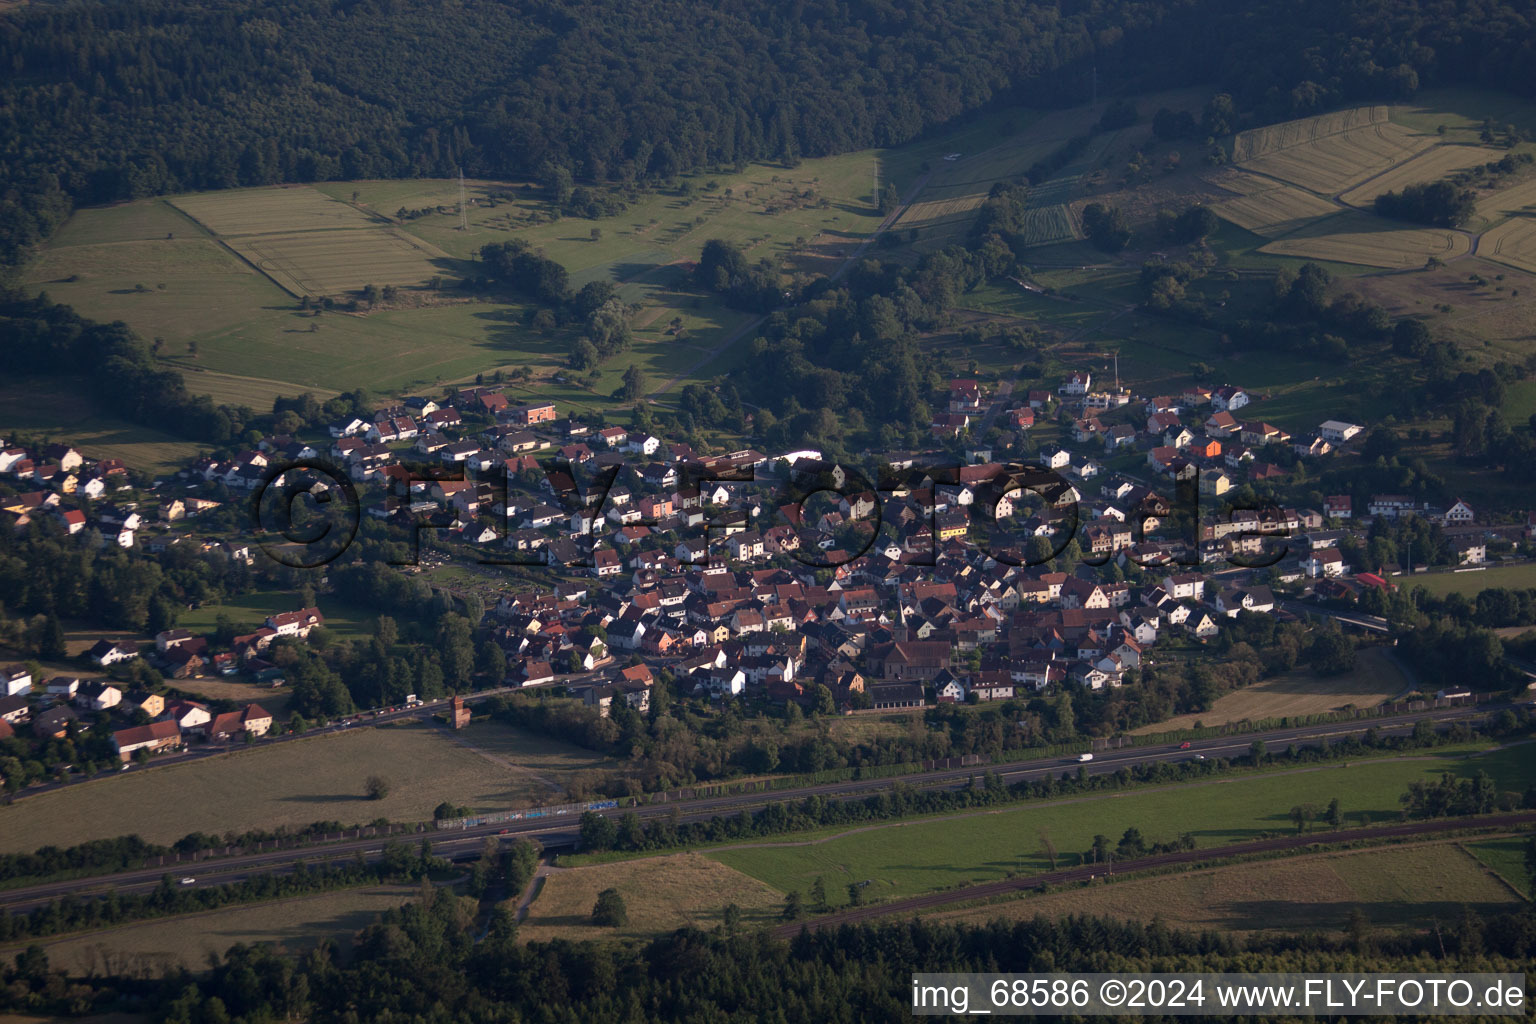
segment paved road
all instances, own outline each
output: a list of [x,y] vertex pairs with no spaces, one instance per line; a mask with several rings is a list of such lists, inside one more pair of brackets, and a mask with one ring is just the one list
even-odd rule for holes
[[808,921],[780,925],[772,931],[777,937],[793,937],[804,928],[813,930],[898,915],[905,915],[950,904],[980,900],[1050,885],[1091,880],[1102,875],[1128,872],[1326,844],[1427,835],[1471,827],[1502,828],[1536,824],[1536,810],[1514,813],[1312,833],[1146,857],[1109,865],[1089,865],[1026,877],[1018,877],[855,908]]
[[[1247,753],[1255,740],[1261,740],[1272,750],[1359,734],[1372,727],[1386,735],[1406,735],[1421,718],[1443,723],[1481,718],[1509,705],[1502,704],[1448,709],[1322,725],[1277,729],[1193,741],[1189,750],[1169,746],[1133,747],[1097,752],[1092,763],[1078,764],[1076,757],[1038,758],[1005,764],[938,770],[886,779],[848,781],[778,790],[731,794],[673,803],[648,804],[632,808],[641,819],[668,816],[676,809],[682,822],[698,821],[812,796],[847,797],[881,791],[899,784],[921,788],[959,788],[984,771],[995,771],[1007,784],[1084,769],[1095,776],[1142,764],[1182,762],[1197,758],[1235,757]],[[152,890],[164,875],[194,878],[193,885],[219,885],[266,873],[286,873],[300,860],[311,865],[362,855],[371,860],[378,858],[388,837],[365,837],[320,845],[232,855],[193,862],[170,859],[161,864],[105,876],[58,881],[0,891],[0,908],[14,912],[27,910],[68,894],[138,893]],[[578,834],[577,815],[557,817],[392,836],[412,845],[424,838],[431,841],[434,854],[455,859],[473,859],[486,836],[535,837],[547,848],[575,847]],[[609,816],[624,814],[630,807],[606,812]]]

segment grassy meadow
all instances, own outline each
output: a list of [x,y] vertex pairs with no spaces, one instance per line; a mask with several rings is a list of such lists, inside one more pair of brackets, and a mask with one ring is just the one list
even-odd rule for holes
[[[773,924],[782,908],[782,894],[767,885],[697,853],[683,853],[626,863],[621,870],[605,865],[552,870],[518,931],[524,941],[579,940],[610,937],[637,938],[688,926],[710,931],[721,926],[723,908],[732,902],[741,908],[745,926]],[[629,924],[618,929],[596,926],[590,920],[598,892],[611,887],[617,888],[625,901]]]
[[234,944],[270,943],[287,952],[301,953],[328,939],[337,942],[344,957],[350,952],[351,937],[386,910],[400,906],[415,897],[418,889],[410,886],[376,885],[144,922],[76,936],[42,941],[53,966],[81,975],[96,973],[132,976],[155,976],[181,968],[196,971],[206,968],[210,954],[222,955]]
[[873,826],[836,835],[743,845],[706,851],[708,856],[779,889],[807,892],[817,875],[825,879],[835,905],[845,902],[848,882],[866,882],[869,899],[887,899],[1003,878],[1010,871],[1031,875],[1051,869],[1042,836],[1049,836],[1063,866],[1075,865],[1100,833],[1117,842],[1126,827],[1139,827],[1149,842],[1170,841],[1190,832],[1200,848],[1214,848],[1275,833],[1292,833],[1289,809],[1300,802],[1325,806],[1334,796],[1340,798],[1347,823],[1396,821],[1400,814],[1399,798],[1411,781],[1437,779],[1442,772],[1467,773],[1487,769],[1501,788],[1523,790],[1536,776],[1527,748],[1513,748],[1483,757],[1466,748],[1449,748],[1409,757],[1330,764],[1311,768],[1229,776],[1211,782],[1030,804],[965,815]]
[[[193,831],[217,833],[283,825],[299,827],[321,819],[353,824],[385,817],[395,821],[430,821],[433,808],[445,799],[481,810],[500,810],[563,799],[564,787],[577,772],[615,767],[590,752],[527,734],[498,723],[478,722],[457,735],[430,724],[356,729],[342,733],[239,749],[225,756],[81,783],[0,807],[0,852],[21,852],[52,844],[66,846],[94,838],[137,833],[150,842],[170,843]],[[391,780],[391,792],[383,800],[369,800],[363,792],[365,778],[377,774]]]
[[1508,838],[1463,846],[1451,841],[1308,855],[1232,865],[1166,876],[1092,883],[990,905],[934,914],[932,921],[978,922],[1086,914],[1146,922],[1158,918],[1171,927],[1237,933],[1276,931],[1343,932],[1351,912],[1359,908],[1373,927],[1418,929],[1457,921],[1466,907],[1481,913],[1498,913],[1518,905],[1519,897],[1469,850],[1491,843],[1508,844]]
[[1134,731],[1140,734],[1153,734],[1192,728],[1197,721],[1209,727],[1244,721],[1261,721],[1326,713],[1350,707],[1368,708],[1399,695],[1410,686],[1410,682],[1386,648],[1375,647],[1359,651],[1356,668],[1348,673],[1333,677],[1319,677],[1305,671],[1292,671],[1225,694],[1217,699],[1209,711],[1178,716]]

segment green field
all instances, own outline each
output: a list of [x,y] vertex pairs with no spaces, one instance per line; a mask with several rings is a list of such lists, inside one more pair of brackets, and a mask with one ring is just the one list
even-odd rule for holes
[[1530,895],[1533,877],[1526,863],[1525,850],[1532,836],[1522,835],[1467,842],[1463,844],[1465,849],[1495,872],[1518,892]]
[[[478,722],[459,734],[428,724],[354,729],[344,733],[239,749],[226,756],[85,782],[0,807],[0,852],[21,852],[52,844],[65,846],[96,838],[137,833],[150,842],[169,843],[195,830],[216,833],[282,826],[299,827],[318,820],[355,824],[383,817],[402,822],[430,821],[433,808],[445,799],[481,810],[500,810],[563,799],[565,787],[578,773],[617,767],[587,751],[491,722]],[[377,773],[393,785],[387,798],[372,801],[363,796],[364,781]]]
[[68,441],[92,458],[120,458],[133,470],[155,473],[180,469],[206,447],[169,434],[123,420],[98,408],[88,395],[82,381],[72,390],[65,381],[54,377],[37,379],[15,377],[0,385],[0,433],[9,438],[20,432],[42,439]]
[[1420,929],[1456,921],[1467,907],[1482,914],[1506,911],[1518,903],[1516,895],[1483,867],[1479,846],[1510,843],[1504,839],[1461,845],[1446,841],[1389,848],[1305,855],[1232,865],[1165,876],[1068,887],[1051,893],[934,915],[936,921],[1028,920],[1037,914],[1049,917],[1083,914],[1149,922],[1155,918],[1172,927],[1223,932],[1288,931],[1343,932],[1351,912],[1358,908],[1375,927]]
[[1060,865],[1072,866],[1100,833],[1116,842],[1127,827],[1138,826],[1149,842],[1171,841],[1188,832],[1202,848],[1217,847],[1266,835],[1292,833],[1288,810],[1300,802],[1324,806],[1337,795],[1350,825],[1399,819],[1399,799],[1410,781],[1437,778],[1442,771],[1468,773],[1485,767],[1502,788],[1523,790],[1536,776],[1527,747],[1514,751],[1520,758],[1470,756],[1466,748],[1447,749],[1419,756],[1331,765],[1311,769],[1231,777],[1212,782],[1014,807],[948,818],[879,826],[834,838],[771,843],[710,851],[709,856],[783,891],[807,891],[817,875],[823,876],[841,904],[847,883],[867,881],[870,898],[885,899],[1001,878],[1010,871],[1034,875],[1051,869],[1040,836],[1045,832],[1060,853]]
[[1472,571],[1428,573],[1401,579],[1399,583],[1404,587],[1419,586],[1434,596],[1442,597],[1451,593],[1459,593],[1470,597],[1485,589],[1498,588],[1516,588],[1520,589],[1536,587],[1536,564],[1520,564]]
[[[215,629],[219,615],[226,615],[238,626],[253,630],[260,627],[269,615],[300,609],[304,604],[296,591],[264,591],[246,595],[221,604],[208,604],[179,614],[176,625],[196,633],[209,633]],[[375,634],[374,625],[379,615],[377,611],[358,606],[348,605],[333,598],[322,596],[317,599],[317,604],[326,620],[324,627],[339,639],[369,639]]]

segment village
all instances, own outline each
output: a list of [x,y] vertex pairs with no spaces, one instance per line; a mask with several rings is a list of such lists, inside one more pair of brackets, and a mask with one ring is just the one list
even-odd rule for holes
[[[1237,489],[1286,477],[1275,453],[1325,460],[1361,441],[1364,426],[1331,419],[1299,438],[1251,416],[1256,400],[1236,385],[1140,399],[1121,388],[1095,390],[1089,373],[1071,373],[1055,390],[989,395],[977,380],[952,380],[933,426],[936,451],[887,453],[865,466],[808,449],[773,456],[751,449],[706,456],[645,431],[559,418],[554,404],[513,405],[497,387],[463,388],[439,402],[419,396],[330,426],[328,438],[269,437],[229,458],[201,457],[176,477],[137,487],[120,461],[88,459],[67,444],[0,447],[0,475],[15,493],[0,500],[16,531],[43,517],[69,535],[155,554],[183,545],[250,565],[262,558],[260,546],[234,535],[200,536],[200,518],[277,483],[309,486],[302,463],[329,465],[366,496],[359,511],[413,536],[429,534],[444,559],[539,568],[547,586],[503,585],[477,625],[504,653],[509,687],[560,687],[606,716],[617,703],[645,713],[658,672],[684,697],[802,704],[830,714],[896,710],[1125,686],[1164,650],[1197,651],[1242,614],[1295,618],[1302,599],[1345,607],[1367,590],[1396,587],[1390,576],[1349,564],[1373,522],[1420,517],[1441,531],[1447,564],[1477,566],[1489,560],[1489,543],[1510,552],[1536,538],[1536,513],[1519,525],[1485,523],[1465,500],[1438,509],[1407,495],[1327,496],[1320,507],[1224,508]],[[0,702],[0,740],[26,729],[38,740],[62,739],[92,716],[111,715],[110,745],[125,766],[185,745],[250,742],[275,730],[272,716],[255,703],[222,712],[113,681],[39,677],[11,665]],[[99,641],[83,659],[104,671],[142,657],[170,683],[209,675],[281,687],[284,670],[267,658],[274,641],[304,642],[325,616],[313,605],[271,615],[259,630],[220,641],[179,629]],[[1031,448],[1028,431],[1051,421],[1063,440]],[[973,442],[970,431],[994,420],[1008,427]]]

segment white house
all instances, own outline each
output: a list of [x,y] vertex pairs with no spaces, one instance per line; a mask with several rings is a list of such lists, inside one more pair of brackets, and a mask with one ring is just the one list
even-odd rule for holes
[[1234,386],[1224,386],[1216,390],[1212,396],[1212,405],[1219,412],[1225,411],[1230,412],[1247,405],[1250,401],[1250,397],[1244,389]]
[[1458,498],[1444,514],[1444,522],[1449,525],[1463,525],[1472,523],[1475,519],[1475,511],[1468,503]]
[[1336,444],[1341,444],[1350,440],[1362,433],[1365,428],[1361,425],[1335,420],[1329,420],[1321,423],[1318,430],[1319,435],[1326,441]]
[[1309,577],[1336,577],[1344,574],[1345,565],[1342,554],[1336,549],[1329,548],[1312,552],[1303,558],[1300,564],[1303,570]]
[[3,696],[12,696],[29,693],[33,684],[33,678],[29,670],[19,664],[12,664],[0,670],[0,685],[3,685]]
[[1091,375],[1086,372],[1074,372],[1062,383],[1058,390],[1060,394],[1071,396],[1081,396],[1086,394],[1091,386]]

